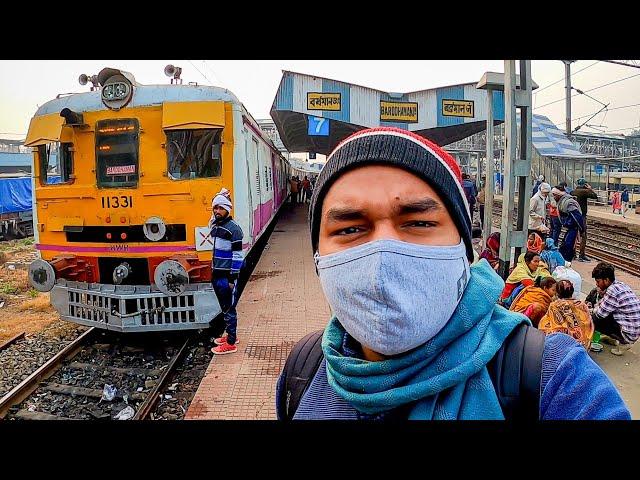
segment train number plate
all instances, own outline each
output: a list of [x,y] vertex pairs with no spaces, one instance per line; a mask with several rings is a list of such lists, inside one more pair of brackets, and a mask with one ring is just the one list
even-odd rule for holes
[[105,196],[101,197],[102,208],[129,208],[133,207],[132,196]]

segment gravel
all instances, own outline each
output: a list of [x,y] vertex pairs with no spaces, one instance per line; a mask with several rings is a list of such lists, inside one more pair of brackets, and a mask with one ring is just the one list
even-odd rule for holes
[[26,335],[24,339],[18,341],[0,352],[0,397],[3,396],[33,372],[86,330],[88,328],[66,322],[60,321],[49,325],[40,332]]

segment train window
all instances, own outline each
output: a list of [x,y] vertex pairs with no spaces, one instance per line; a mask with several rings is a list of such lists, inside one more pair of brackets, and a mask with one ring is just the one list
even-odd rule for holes
[[96,122],[96,153],[97,181],[98,187],[137,187],[139,175],[139,124],[137,119],[110,119]]
[[55,142],[38,146],[39,169],[40,177],[40,184],[47,185],[65,183],[70,183],[73,170],[73,157],[72,144]]
[[217,177],[221,176],[222,162],[221,163],[222,128],[212,129],[170,130],[165,132],[167,137],[168,175],[171,180]]

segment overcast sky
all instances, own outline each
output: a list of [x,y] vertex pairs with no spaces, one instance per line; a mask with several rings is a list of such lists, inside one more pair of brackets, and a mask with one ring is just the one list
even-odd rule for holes
[[[117,60],[89,61],[70,60],[18,61],[0,60],[0,138],[22,138],[26,133],[30,119],[38,107],[61,93],[88,91],[88,86],[80,86],[77,79],[80,74],[96,74],[105,66],[122,69],[132,73],[138,82],[144,84],[170,83],[163,73],[164,66],[170,63],[182,67],[184,82],[192,81],[228,88],[240,99],[255,118],[267,118],[284,69],[353,83],[385,91],[406,92],[455,84],[478,81],[485,71],[504,71],[503,60],[405,61],[383,61],[341,60],[335,61],[299,60],[183,60],[121,61]],[[572,84],[597,100],[580,95],[572,99],[573,127],[577,126],[602,107],[597,101],[610,104],[608,109],[636,105],[599,114],[588,123],[605,132],[629,134],[633,128],[640,128],[640,69],[589,60],[581,60],[572,64]],[[564,64],[556,60],[543,61],[533,60],[532,75],[541,92],[534,94],[534,113],[546,115],[564,131],[565,117],[564,88]],[[582,131],[595,131],[594,128],[582,127]]]

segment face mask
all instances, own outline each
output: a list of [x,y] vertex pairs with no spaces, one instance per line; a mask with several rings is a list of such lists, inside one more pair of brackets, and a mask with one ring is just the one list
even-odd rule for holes
[[378,353],[385,355],[394,355],[405,352],[425,343],[436,335],[450,319],[461,298],[469,278],[469,264],[464,243],[453,246],[427,246],[392,240],[379,240],[321,257],[317,252],[314,258],[324,293],[335,315],[347,332],[363,345]]

